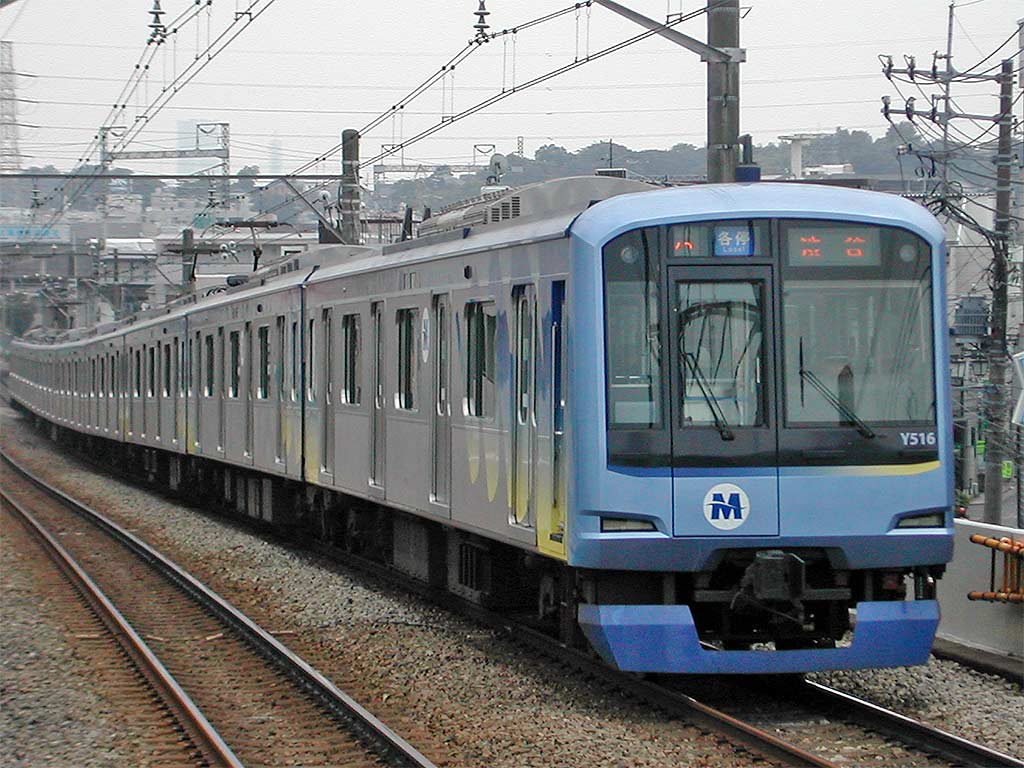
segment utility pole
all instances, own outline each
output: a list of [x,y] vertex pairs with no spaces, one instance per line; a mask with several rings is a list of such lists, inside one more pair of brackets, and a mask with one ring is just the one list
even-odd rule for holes
[[[738,161],[739,127],[739,60],[730,55],[726,60],[707,59],[707,85],[708,103],[707,112],[708,182],[733,182]],[[710,47],[729,52],[739,51],[739,23],[740,15],[739,0],[729,0],[715,5],[707,12],[708,22],[708,43]]]
[[347,128],[342,134],[342,171],[341,184],[342,188],[341,211],[341,238],[343,243],[351,245],[361,245],[360,209],[361,199],[359,181],[359,131]]
[[1008,261],[1010,240],[1012,149],[1013,116],[1012,112],[1014,71],[1012,58],[1002,61],[1000,76],[1000,102],[997,159],[996,209],[994,231],[992,277],[993,295],[989,357],[989,383],[985,400],[989,431],[986,444],[985,463],[986,468],[984,518],[987,523],[1002,524],[1002,465],[1004,456],[1010,455],[1007,442],[1008,432],[1007,405],[1005,396],[1007,348]]
[[593,0],[598,4],[652,31],[680,46],[699,54],[708,65],[707,148],[707,180],[711,183],[731,182],[735,180],[739,149],[739,66],[746,58],[744,50],[739,47],[739,29],[740,11],[739,0],[718,0],[708,11],[708,44],[704,43],[610,0]]
[[[1009,262],[1011,235],[1013,113],[1014,66],[1012,58],[1002,61],[999,73],[994,75],[972,74],[970,80],[993,80],[1000,84],[999,112],[995,115],[957,113],[952,109],[949,93],[950,84],[961,75],[952,65],[952,38],[948,35],[945,71],[939,72],[937,53],[930,70],[917,68],[913,57],[906,57],[907,68],[894,68],[891,57],[886,57],[882,72],[891,80],[894,74],[904,75],[912,81],[942,84],[944,95],[932,96],[930,109],[917,109],[913,96],[907,99],[903,112],[910,121],[923,117],[942,126],[944,144],[940,153],[916,151],[919,155],[933,159],[939,154],[941,160],[943,185],[938,198],[948,206],[950,196],[946,166],[952,153],[948,145],[950,120],[960,118],[997,123],[999,127],[996,162],[996,210],[994,226],[991,230],[978,226],[976,230],[986,237],[993,251],[991,274],[992,303],[985,354],[988,364],[988,380],[984,395],[984,410],[986,422],[984,520],[989,523],[1002,524],[1003,460],[1012,454],[1008,440],[1008,418],[1006,392],[1007,325]],[[891,123],[890,97],[884,96],[882,113]],[[950,9],[950,29],[953,22],[953,5]],[[938,101],[944,102],[940,112]]]

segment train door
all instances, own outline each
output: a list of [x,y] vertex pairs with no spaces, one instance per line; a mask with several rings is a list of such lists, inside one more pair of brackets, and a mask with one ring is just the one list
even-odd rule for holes
[[200,417],[203,393],[203,373],[204,367],[203,340],[202,332],[196,331],[191,342],[188,356],[189,372],[189,390],[193,397],[193,402],[187,409],[187,426],[188,440],[191,444],[188,451],[198,451],[201,447]]
[[246,322],[244,326],[244,352],[242,356],[243,375],[241,379],[245,388],[245,406],[244,415],[245,427],[244,440],[244,456],[250,464],[253,460],[255,407],[254,400],[256,384],[255,377],[257,372],[255,342],[255,338],[252,332],[252,326],[250,322]]
[[451,459],[451,419],[449,398],[450,388],[450,303],[447,295],[438,295],[433,298],[432,310],[435,340],[434,347],[432,437],[433,435],[431,501],[440,505],[449,506]]
[[276,321],[276,346],[274,358],[277,362],[275,369],[275,394],[276,398],[275,419],[275,463],[285,462],[284,427],[286,354],[286,316],[277,316]]
[[513,348],[515,397],[513,406],[512,433],[512,505],[510,520],[512,524],[529,527],[534,526],[534,473],[536,422],[535,404],[536,364],[536,297],[534,285],[516,286],[513,291],[514,326]]
[[550,463],[550,512],[544,517],[538,516],[538,544],[543,551],[559,556],[565,556],[566,501],[567,497],[567,450],[565,442],[566,376],[567,371],[565,357],[566,352],[564,311],[565,295],[565,281],[554,281],[551,285],[550,321],[547,328],[550,353],[549,381],[551,434],[548,459]]
[[675,535],[773,535],[778,533],[778,495],[777,440],[771,393],[773,378],[773,311],[771,266],[734,267],[682,267],[669,269],[668,303],[671,313],[668,347],[670,364]]
[[384,444],[386,424],[385,415],[384,371],[386,362],[385,350],[383,301],[371,303],[371,343],[373,352],[370,372],[372,393],[371,406],[370,441],[370,476],[369,481],[371,486],[380,489],[384,488],[385,448]]
[[329,476],[333,484],[335,439],[334,382],[334,355],[333,310],[329,308],[322,310],[322,369],[323,393],[321,471]]
[[223,453],[226,449],[226,378],[225,374],[226,360],[225,333],[222,325],[217,331],[217,345],[214,359],[211,363],[216,374],[214,385],[218,404],[217,409],[218,419],[217,423],[218,433],[218,442],[217,451]]

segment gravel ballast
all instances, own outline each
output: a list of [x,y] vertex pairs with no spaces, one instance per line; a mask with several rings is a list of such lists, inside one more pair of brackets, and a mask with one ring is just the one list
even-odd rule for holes
[[[228,521],[187,508],[95,472],[62,454],[7,409],[0,411],[4,445],[33,469],[142,536],[238,605],[345,688],[440,764],[475,766],[607,766],[752,765],[756,762],[692,728],[529,654],[510,640],[360,576],[353,576],[328,560],[261,538]],[[1024,702],[1019,686],[934,657],[924,667],[820,674],[816,679],[1006,752],[1024,757],[1024,731],[1019,724]]]
[[36,768],[40,766],[141,766],[151,764],[149,754],[141,747],[146,735],[132,717],[107,698],[105,688],[118,674],[117,669],[101,675],[93,665],[100,658],[110,658],[96,652],[95,643],[104,641],[90,621],[89,611],[72,596],[69,606],[54,596],[53,584],[71,594],[71,586],[54,573],[49,589],[40,583],[38,569],[28,559],[46,557],[8,512],[0,512],[0,709],[0,765],[16,768]]
[[4,446],[31,469],[146,539],[244,610],[345,689],[440,765],[521,768],[528,766],[753,766],[759,761],[695,729],[526,652],[510,640],[364,577],[350,574],[324,558],[262,538],[226,520],[206,515],[103,475],[60,452],[8,409],[0,411]]

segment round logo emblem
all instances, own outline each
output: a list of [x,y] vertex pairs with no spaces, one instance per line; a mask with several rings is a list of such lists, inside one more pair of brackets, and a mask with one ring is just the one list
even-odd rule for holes
[[721,530],[731,530],[743,525],[750,513],[750,505],[748,496],[740,487],[729,483],[722,483],[710,488],[704,499],[704,515],[710,524]]

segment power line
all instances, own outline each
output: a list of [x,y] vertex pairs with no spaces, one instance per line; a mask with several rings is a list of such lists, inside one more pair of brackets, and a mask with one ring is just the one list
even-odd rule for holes
[[[386,157],[390,156],[462,119],[478,112],[513,95],[545,82],[593,61],[604,57],[657,34],[678,24],[705,13],[715,4],[713,4],[673,19],[660,26],[645,31],[625,40],[602,49],[592,54],[588,51],[586,56],[517,85],[513,82],[511,89],[504,89],[490,97],[421,131],[409,139],[393,145],[372,158],[363,162],[364,165],[370,165]],[[336,145],[310,163],[300,167],[300,171],[317,162],[322,161],[339,150],[340,145]],[[270,212],[294,201],[294,197],[272,208]],[[509,33],[504,31],[487,37],[492,39]],[[371,121],[370,127],[383,121],[383,116],[375,121]],[[306,193],[321,188],[327,185],[319,185]]]

